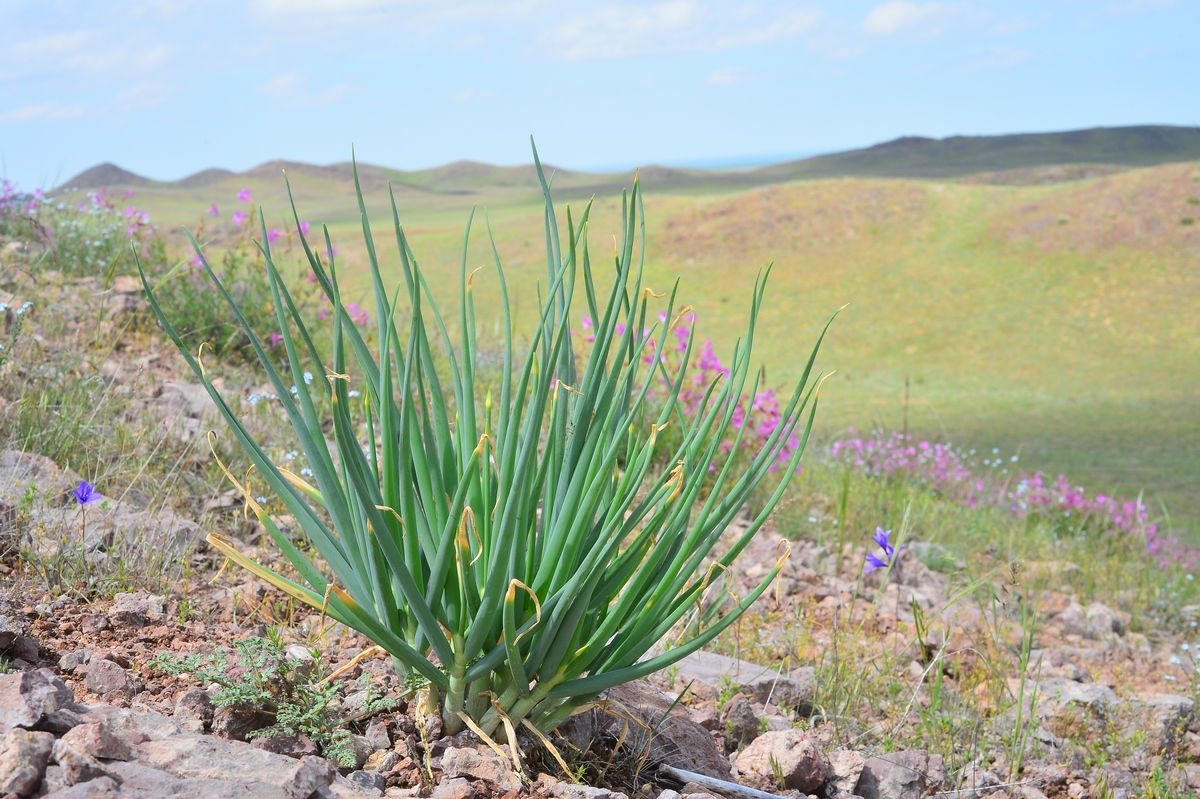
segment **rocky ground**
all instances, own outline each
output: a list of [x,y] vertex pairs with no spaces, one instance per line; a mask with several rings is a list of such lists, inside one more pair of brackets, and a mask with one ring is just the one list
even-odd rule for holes
[[[79,373],[98,379],[128,419],[149,419],[148,459],[175,460],[204,491],[173,502],[151,502],[131,488],[81,511],[65,495],[81,476],[40,453],[0,450],[0,660],[8,673],[0,674],[0,797],[207,797],[416,796],[449,799],[548,797],[563,799],[752,797],[910,799],[931,795],[1024,799],[1187,795],[1200,787],[1200,728],[1192,701],[1195,673],[1185,638],[1142,620],[1135,629],[1121,596],[1083,603],[1072,579],[1081,565],[1063,562],[1021,563],[1024,573],[988,571],[990,605],[951,559],[914,541],[887,582],[861,576],[861,547],[835,552],[809,541],[794,541],[780,577],[755,610],[711,648],[650,679],[608,691],[599,706],[572,718],[553,739],[569,771],[533,739],[493,748],[470,733],[443,737],[438,717],[418,717],[412,695],[369,641],[295,604],[244,572],[226,568],[201,539],[213,528],[237,535],[240,548],[262,563],[277,559],[253,525],[240,520],[240,498],[204,478],[213,456],[195,443],[214,421],[206,396],[180,375],[177,359],[150,336],[136,345],[125,341]],[[151,664],[160,654],[202,654],[268,634],[278,635],[289,653],[310,659],[341,686],[327,711],[352,734],[353,764],[335,767],[304,734],[253,737],[272,720],[255,708],[213,705],[219,686],[165,673]],[[134,284],[61,280],[50,275],[38,295],[67,308],[104,296],[111,330],[140,313]],[[727,589],[741,594],[768,570],[790,545],[767,529],[743,555]],[[26,342],[46,364],[69,348],[81,329],[73,321],[53,330],[32,320]],[[391,709],[363,712],[364,675],[371,691],[395,699]]]
[[[559,731],[559,748],[602,788],[579,786],[531,741],[524,741],[526,760],[495,752],[471,733],[442,738],[438,718],[414,719],[415,701],[353,723],[357,764],[339,773],[303,735],[241,741],[268,721],[231,707],[215,709],[209,700],[215,689],[146,668],[158,652],[204,652],[265,631],[262,609],[271,606],[272,590],[243,574],[226,573],[213,584],[201,580],[167,595],[119,594],[110,603],[10,594],[0,608],[0,646],[14,673],[0,676],[0,788],[15,796],[365,796],[432,796],[440,799],[529,795],[602,798],[607,791],[649,795],[736,794],[732,785],[793,797],[908,799],[935,794],[1028,798],[1138,795],[1141,777],[1167,762],[1193,788],[1200,785],[1200,733],[1191,699],[1154,689],[1172,669],[1174,643],[1127,632],[1120,613],[1096,602],[1083,608],[1066,595],[1044,597],[1045,622],[1028,666],[1025,709],[1036,721],[1020,772],[1013,776],[1003,748],[978,752],[971,766],[948,769],[944,755],[904,746],[889,750],[880,734],[847,742],[814,703],[822,689],[818,669],[803,665],[786,672],[711,652],[691,654],[674,670],[609,691],[607,705],[575,717]],[[901,591],[900,616],[853,595],[854,585],[811,568],[818,553],[801,544],[789,562],[770,603],[806,606],[816,627],[868,617],[879,642],[893,638],[911,648],[912,599],[954,620],[941,652],[971,649],[981,621],[975,608],[945,611],[944,577],[909,559],[906,584],[879,592]],[[361,657],[370,642],[337,628],[318,640],[303,635],[320,623],[306,615],[285,626],[292,640],[323,649],[330,670],[349,665],[340,677],[348,688],[338,701],[352,707],[356,680],[365,668],[378,691],[401,697],[405,691],[382,656]],[[917,651],[899,681],[910,688],[915,709],[928,705],[929,669]],[[768,534],[748,554],[744,575],[761,571],[756,555],[774,557],[777,543]],[[660,765],[718,780],[707,783]],[[596,764],[603,757],[614,763],[606,775]]]

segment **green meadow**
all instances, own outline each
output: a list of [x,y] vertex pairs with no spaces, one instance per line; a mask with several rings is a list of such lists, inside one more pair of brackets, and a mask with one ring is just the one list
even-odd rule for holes
[[[831,178],[748,188],[736,185],[677,185],[666,170],[642,173],[647,196],[646,284],[663,293],[682,277],[678,303],[695,307],[697,331],[726,359],[747,312],[750,288],[758,271],[773,263],[768,304],[755,347],[771,385],[782,386],[795,376],[817,331],[834,311],[845,305],[822,352],[821,368],[837,372],[823,387],[818,423],[823,436],[844,435],[848,427],[904,429],[920,436],[1019,457],[1018,469],[1064,473],[1092,493],[1143,494],[1149,505],[1167,510],[1177,533],[1195,536],[1200,524],[1200,163],[1180,163],[1111,173],[1078,182],[1021,186],[905,179]],[[393,180],[399,215],[421,266],[449,318],[454,319],[467,217],[477,207],[466,255],[467,271],[488,266],[473,280],[481,335],[498,330],[498,289],[488,237],[489,223],[507,276],[519,332],[528,331],[546,275],[541,199],[528,169],[463,164],[417,174],[363,168],[365,199],[386,275],[400,279],[386,181]],[[219,249],[234,234],[229,221],[239,189],[248,188],[271,228],[291,229],[283,179],[277,166],[197,186],[157,185],[136,188],[132,202],[147,210],[173,246],[184,252],[183,223]],[[301,220],[328,225],[348,300],[369,299],[359,215],[346,169],[298,167],[289,171]],[[633,178],[565,173],[553,185],[560,215],[578,216],[594,193],[589,239],[594,268],[607,270],[620,229],[620,186]],[[216,201],[220,217],[203,214]]]

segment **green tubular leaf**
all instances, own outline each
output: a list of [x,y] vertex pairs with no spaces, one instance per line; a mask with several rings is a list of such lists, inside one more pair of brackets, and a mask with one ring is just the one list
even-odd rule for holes
[[[733,423],[764,379],[751,362],[770,266],[753,283],[747,332],[735,343],[727,371],[707,385],[694,387],[687,369],[699,337],[694,324],[676,374],[664,358],[681,291],[677,280],[670,288],[665,325],[656,322],[647,280],[644,198],[639,180],[623,195],[611,273],[600,279],[589,257],[588,234],[593,203],[556,212],[549,179],[535,149],[535,167],[542,192],[547,281],[538,285],[536,322],[518,357],[506,278],[490,223],[486,226],[501,299],[503,360],[496,392],[481,383],[473,277],[468,267],[474,209],[462,237],[458,293],[444,315],[410,247],[389,185],[393,227],[403,281],[387,293],[354,156],[355,191],[378,321],[378,336],[354,324],[343,304],[338,260],[316,256],[303,233],[299,240],[313,276],[332,304],[332,354],[323,358],[266,242],[260,243],[287,365],[278,369],[205,260],[210,279],[238,319],[275,390],[313,473],[308,483],[273,464],[204,375],[199,359],[184,353],[253,465],[293,515],[335,577],[328,577],[257,507],[271,537],[308,587],[262,572],[305,603],[328,597],[329,616],[369,636],[394,656],[401,668],[421,674],[445,694],[448,717],[463,709],[490,734],[502,715],[551,725],[599,690],[668,665],[712,640],[755,601],[778,572],[778,565],[752,594],[722,616],[701,614],[702,632],[683,646],[641,663],[637,660],[688,615],[723,567],[728,568],[778,505],[809,440],[819,397],[810,379],[823,332],[763,449],[745,455],[746,426]],[[706,560],[730,522],[760,486],[770,482],[766,503],[710,571]],[[594,337],[581,356],[570,326],[576,293],[592,319]],[[362,404],[350,402],[350,373],[364,385]],[[184,346],[152,296],[151,305],[178,347]],[[781,475],[778,449],[800,442]],[[319,390],[303,382],[306,368],[318,374]],[[498,697],[495,710],[481,693],[486,689]],[[333,252],[329,229],[322,226],[325,248]],[[665,448],[662,427],[670,424],[670,446]],[[292,217],[301,225],[289,184]]]

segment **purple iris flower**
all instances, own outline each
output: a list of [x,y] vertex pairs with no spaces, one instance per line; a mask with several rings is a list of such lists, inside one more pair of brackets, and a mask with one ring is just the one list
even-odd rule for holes
[[869,573],[880,568],[885,568],[893,564],[899,552],[907,545],[903,545],[897,549],[890,544],[890,530],[885,531],[882,527],[878,527],[871,539],[882,549],[884,554],[883,559],[868,551],[864,566],[864,573]]
[[875,533],[872,537],[876,544],[885,552],[887,557],[891,559],[896,552],[890,543],[891,530],[885,531],[882,527],[878,527]]
[[238,192],[237,197],[238,201],[243,202],[251,202],[251,195],[249,189],[243,188]]
[[95,485],[83,480],[77,488],[72,489],[72,493],[78,504],[82,506],[87,505],[93,502],[99,497],[99,493],[95,489]]
[[882,560],[872,553],[868,553],[866,556],[866,561],[864,567],[864,573],[869,573],[880,568],[884,568],[888,565],[886,561]]
[[209,212],[215,217],[219,217],[219,211],[218,207],[216,203],[212,203]]

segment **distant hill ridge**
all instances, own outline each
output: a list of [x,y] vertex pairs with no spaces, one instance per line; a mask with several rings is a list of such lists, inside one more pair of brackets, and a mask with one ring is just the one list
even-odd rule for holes
[[[991,136],[955,136],[942,139],[908,136],[864,148],[795,160],[747,170],[711,170],[649,166],[641,170],[644,180],[659,189],[739,188],[805,179],[844,177],[879,177],[945,179],[1012,171],[1009,180],[1002,177],[994,182],[1008,182],[1045,181],[1047,174],[1066,177],[1090,174],[1087,170],[1065,170],[1036,172],[1037,168],[1076,165],[1129,168],[1200,159],[1200,128],[1152,125],[1056,132]],[[390,181],[416,190],[442,194],[471,194],[488,187],[537,189],[538,181],[533,165],[505,167],[463,160],[427,170],[405,171],[359,163],[359,174],[365,188],[379,187]],[[352,177],[350,162],[322,166],[275,159],[238,174],[222,169],[208,169],[174,182],[156,182],[107,162],[91,168],[68,180],[63,186],[93,189],[114,186],[199,187],[238,177],[275,177],[282,171],[347,183]],[[579,193],[626,183],[629,172],[592,173],[555,169],[556,185]]]

